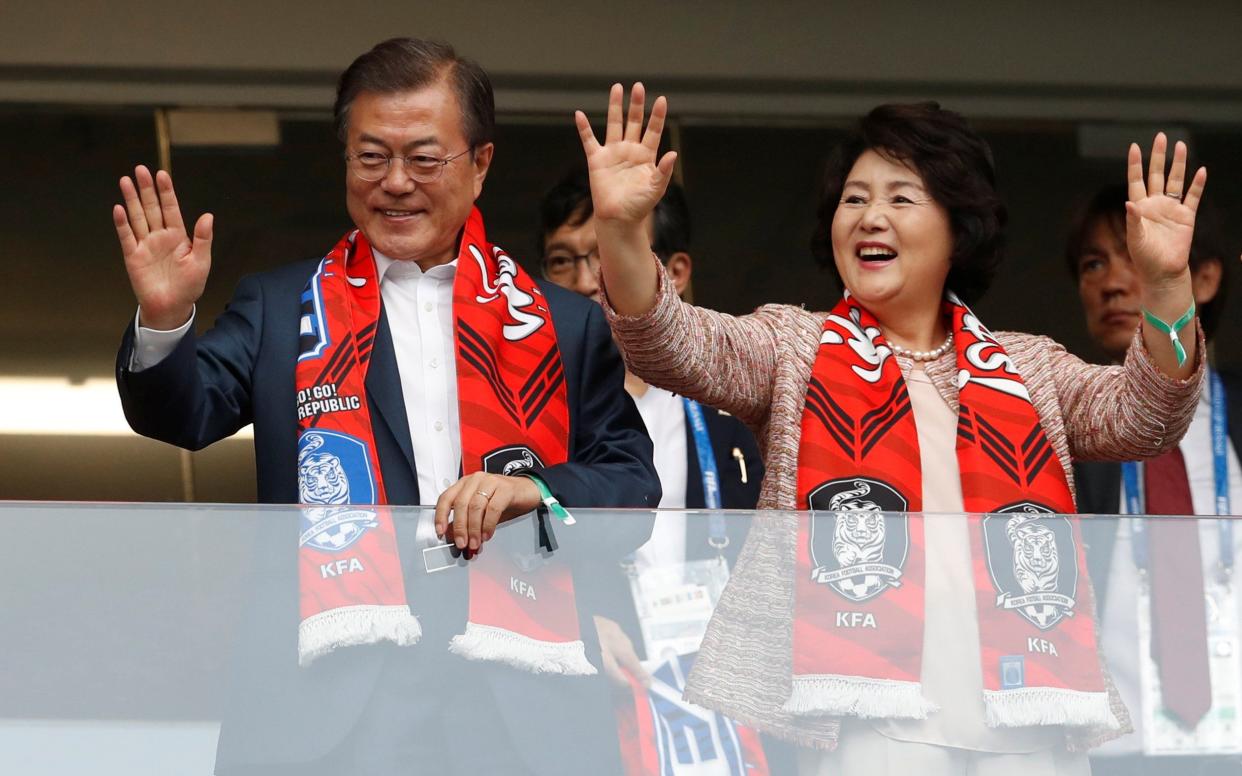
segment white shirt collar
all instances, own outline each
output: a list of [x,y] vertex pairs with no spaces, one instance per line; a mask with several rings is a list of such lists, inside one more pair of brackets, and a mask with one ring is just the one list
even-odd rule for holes
[[376,262],[377,276],[382,284],[389,270],[396,265],[402,277],[417,277],[424,276],[439,280],[452,279],[455,275],[457,264],[457,258],[446,264],[434,267],[424,273],[415,261],[409,260],[398,261],[388,257],[372,247],[373,256]]

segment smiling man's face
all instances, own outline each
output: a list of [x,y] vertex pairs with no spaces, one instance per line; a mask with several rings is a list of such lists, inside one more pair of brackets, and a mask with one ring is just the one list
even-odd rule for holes
[[[449,162],[434,183],[418,183],[409,177],[403,164],[394,158],[385,177],[377,181],[366,181],[346,171],[347,209],[355,225],[364,233],[375,249],[392,259],[416,261],[424,270],[450,261],[457,256],[458,236],[482,188],[494,150],[489,142]],[[346,152],[376,151],[393,157],[420,154],[446,158],[469,150],[460,104],[448,81],[443,79],[424,88],[391,94],[360,93],[349,106]]]

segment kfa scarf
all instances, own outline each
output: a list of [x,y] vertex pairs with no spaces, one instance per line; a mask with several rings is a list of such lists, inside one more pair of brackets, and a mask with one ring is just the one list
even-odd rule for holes
[[[792,693],[784,708],[794,714],[924,719],[935,707],[922,695],[920,682],[924,631],[924,526],[931,521],[887,514],[922,510],[922,473],[915,417],[900,369],[874,318],[847,294],[826,320],[807,392],[799,454],[798,506],[813,512],[800,526],[797,541]],[[1074,504],[1060,460],[1045,435],[1023,381],[1002,346],[961,301],[951,294],[943,309],[954,336],[960,403],[956,450],[970,537],[987,724],[994,727],[1040,725],[1115,726],[1098,660],[1092,601],[1078,528],[1064,517],[1040,518],[1045,513],[1073,513]]]
[[[422,629],[407,603],[394,526],[387,503],[364,385],[382,308],[376,262],[366,237],[356,230],[345,236],[320,264],[302,295],[299,359],[296,367],[299,501],[304,504],[299,549],[300,598],[299,657],[303,665],[339,647],[385,641],[406,645],[418,642]],[[453,303],[463,473],[484,471],[507,475],[565,462],[568,449],[568,410],[563,370],[551,314],[536,284],[505,252],[487,242],[481,213],[475,208],[465,225],[455,273]],[[587,674],[596,672],[584,655],[569,569],[535,547],[516,548],[503,529],[469,563],[469,622],[448,648],[469,658],[495,660],[536,672]]]

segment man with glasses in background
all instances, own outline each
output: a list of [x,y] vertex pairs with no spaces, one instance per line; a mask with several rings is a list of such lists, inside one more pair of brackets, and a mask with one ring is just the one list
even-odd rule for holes
[[[733,772],[793,772],[789,750],[770,741],[760,747],[758,736],[733,722],[691,705],[674,704],[666,698],[680,696],[710,612],[670,614],[669,601],[678,601],[689,590],[702,590],[714,604],[746,537],[750,516],[690,515],[672,510],[755,509],[764,472],[754,435],[735,417],[647,384],[627,371],[624,386],[637,405],[654,445],[654,459],[662,490],[660,509],[649,541],[623,563],[615,575],[621,589],[614,598],[627,603],[595,617],[606,671],[620,688],[657,683],[663,687],[619,693],[618,708],[623,751],[642,750],[642,737],[657,738],[656,729],[684,718],[700,718],[732,729],[714,735],[743,742],[735,756],[747,762]],[[589,180],[585,169],[569,171],[542,199],[538,240],[545,279],[599,302],[601,293],[598,247]],[[665,266],[664,282],[672,283],[684,299],[692,294],[691,221],[683,189],[673,182],[646,224],[653,252]],[[698,752],[698,766],[707,767],[727,758],[723,751]],[[666,758],[674,755],[652,745]],[[653,710],[638,715],[636,708]]]
[[[764,470],[753,434],[737,418],[649,385],[627,371],[624,389],[635,401],[654,444],[656,469],[662,485],[661,509],[755,509]],[[539,242],[545,279],[599,302],[601,292],[597,243],[589,182],[584,169],[568,172],[544,197],[541,205]],[[747,522],[728,522],[732,534],[711,537],[709,521],[703,518],[688,520],[684,515],[672,514],[657,517],[651,540],[634,555],[638,568],[717,557],[722,551],[733,559],[745,537]],[[652,250],[666,268],[665,282],[672,282],[683,299],[691,294],[693,262],[689,252],[691,231],[689,210],[681,187],[673,182],[648,222]]]
[[[493,158],[494,104],[488,75],[443,43],[393,38],[356,59],[340,77],[334,114],[345,147],[347,211],[356,227],[325,256],[245,278],[212,329],[196,337],[193,308],[207,281],[214,219],[204,214],[187,236],[169,174],[140,168],[120,182],[124,202],[112,214],[139,309],[118,355],[117,378],[127,418],[137,432],[192,450],[204,447],[253,422],[260,502],[305,504],[298,546],[284,533],[260,550],[260,578],[291,579],[300,566],[300,585],[260,584],[254,591],[235,697],[222,726],[217,773],[573,773],[585,760],[605,774],[618,766],[600,658],[589,613],[598,609],[585,578],[600,563],[615,563],[647,540],[651,519],[596,521],[571,515],[575,507],[654,507],[660,498],[650,444],[633,403],[622,390],[623,368],[599,306],[548,283],[533,281],[504,251],[487,241],[481,213],[474,207]],[[408,526],[369,504],[436,505]],[[504,530],[481,552],[503,522],[540,509],[537,531]]]

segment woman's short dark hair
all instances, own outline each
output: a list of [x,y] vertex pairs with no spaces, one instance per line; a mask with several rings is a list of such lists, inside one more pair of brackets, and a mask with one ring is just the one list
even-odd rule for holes
[[877,107],[861,118],[851,135],[835,149],[826,166],[818,212],[818,222],[810,245],[817,261],[832,272],[839,286],[844,284],[835,266],[830,228],[849,172],[862,153],[872,149],[888,159],[906,164],[917,173],[934,200],[947,210],[954,242],[946,286],[968,303],[976,301],[987,291],[1001,262],[1007,213],[997,191],[993,157],[989,147],[960,114],[941,108],[935,101],[912,104],[885,104]]
[[495,118],[493,89],[486,73],[477,63],[458,55],[448,43],[411,38],[393,38],[380,43],[354,60],[339,78],[334,109],[334,117],[338,135],[342,141],[346,141],[350,106],[359,93],[391,94],[420,89],[446,78],[456,94],[462,114],[463,132],[472,149],[492,141],[494,136]]

